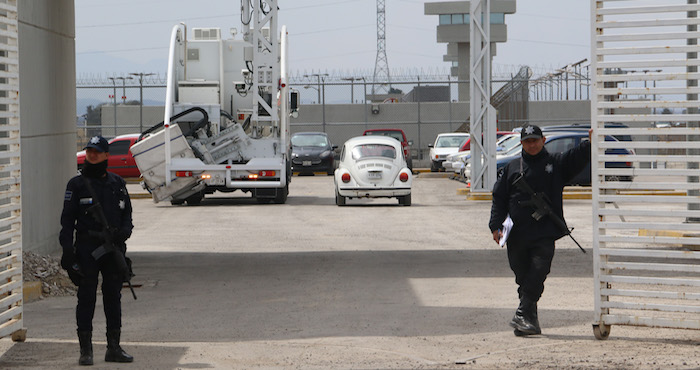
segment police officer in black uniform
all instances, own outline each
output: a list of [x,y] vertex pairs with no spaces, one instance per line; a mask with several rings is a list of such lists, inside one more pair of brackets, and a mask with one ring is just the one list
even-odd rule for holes
[[521,157],[513,160],[506,165],[502,174],[495,184],[489,226],[497,244],[502,236],[502,224],[509,215],[514,223],[507,241],[507,250],[510,267],[515,274],[520,303],[510,324],[513,328],[516,336],[541,334],[537,312],[537,303],[544,289],[544,282],[549,272],[554,254],[555,241],[566,234],[554,222],[550,217],[543,217],[539,221],[532,217],[533,211],[531,206],[521,204],[530,200],[530,195],[522,191],[512,183],[520,176],[524,176],[524,180],[536,193],[545,193],[551,202],[551,207],[563,220],[562,196],[564,185],[582,170],[590,162],[591,150],[589,129],[589,140],[563,153],[549,153],[544,146],[546,140],[538,126],[528,124],[522,127],[521,135],[522,151]]
[[61,264],[78,288],[78,302],[76,310],[77,332],[80,344],[79,365],[93,365],[92,336],[92,321],[94,314],[97,293],[98,273],[102,274],[102,291],[106,325],[107,349],[105,356],[106,362],[132,362],[133,358],[120,347],[121,312],[121,292],[124,276],[116,269],[112,259],[104,257],[95,260],[91,253],[104,243],[104,229],[87,209],[99,203],[110,226],[110,234],[125,253],[126,249],[125,241],[131,234],[133,228],[132,219],[132,208],[125,181],[119,176],[106,171],[108,162],[109,146],[108,141],[99,135],[91,138],[86,147],[86,160],[81,174],[72,178],[67,184],[61,218],[62,229],[58,238],[63,249]]

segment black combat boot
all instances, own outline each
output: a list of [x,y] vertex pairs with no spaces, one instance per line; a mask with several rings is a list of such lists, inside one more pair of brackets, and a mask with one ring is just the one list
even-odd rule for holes
[[77,331],[80,347],[80,352],[79,365],[93,365],[93,350],[91,341],[92,335],[91,331]]
[[520,302],[515,314],[509,325],[515,329],[514,334],[518,336],[532,335],[541,333],[532,321],[532,315],[533,305],[537,303],[525,297],[523,297]]
[[110,330],[106,332],[107,340],[107,350],[105,356],[105,362],[119,362],[124,363],[129,362],[133,362],[133,357],[125,352],[120,346],[120,330]]
[[542,333],[539,322],[538,317],[537,306],[537,302],[533,302],[529,311],[530,321],[533,325],[535,328],[535,334],[540,334]]

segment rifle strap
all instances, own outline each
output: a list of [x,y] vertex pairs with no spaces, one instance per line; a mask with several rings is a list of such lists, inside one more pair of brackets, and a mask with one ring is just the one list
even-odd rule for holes
[[92,197],[93,203],[94,204],[99,205],[100,203],[96,193],[93,188],[91,182],[90,178],[86,177],[85,175],[81,175],[86,186]]

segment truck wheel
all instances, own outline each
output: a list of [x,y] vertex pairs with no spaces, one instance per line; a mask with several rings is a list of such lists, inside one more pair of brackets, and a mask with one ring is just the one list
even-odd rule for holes
[[283,204],[286,202],[288,194],[288,185],[284,185],[286,186],[283,188],[276,189],[276,195],[274,199],[274,203],[279,204]]
[[413,163],[412,158],[408,158],[407,162],[407,166],[410,171],[413,172]]
[[432,172],[437,172],[439,171],[439,167],[437,166],[436,165],[434,161],[431,161],[431,165],[430,170]]
[[185,203],[185,200],[183,199],[172,199],[171,201],[171,205],[181,205]]
[[204,196],[203,193],[199,192],[190,196],[185,199],[188,205],[199,205]]

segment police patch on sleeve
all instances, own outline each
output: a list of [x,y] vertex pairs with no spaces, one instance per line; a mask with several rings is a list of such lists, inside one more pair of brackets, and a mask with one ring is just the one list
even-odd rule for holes
[[64,197],[64,201],[70,201],[72,198],[72,191],[70,190],[66,190]]

